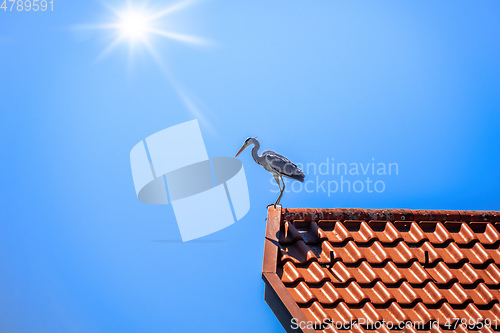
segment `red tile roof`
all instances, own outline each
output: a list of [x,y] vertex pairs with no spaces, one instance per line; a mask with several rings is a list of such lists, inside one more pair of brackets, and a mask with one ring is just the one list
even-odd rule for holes
[[[391,332],[388,322],[394,325],[407,323],[407,329],[397,332],[413,332],[417,329],[409,323],[421,322],[428,332],[466,332],[465,327],[456,318],[473,322],[488,319],[500,329],[500,212],[417,210],[307,209],[286,209],[279,207],[268,209],[267,226],[262,277],[266,283],[265,298],[287,332],[338,332],[333,326],[348,321],[347,329],[341,332]],[[494,328],[482,327],[479,332],[493,332]]]

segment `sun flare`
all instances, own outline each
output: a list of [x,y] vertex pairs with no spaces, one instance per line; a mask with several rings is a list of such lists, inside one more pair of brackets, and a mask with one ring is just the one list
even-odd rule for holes
[[[199,108],[188,91],[174,76],[171,70],[165,62],[164,50],[169,50],[164,48],[159,52],[158,43],[165,41],[172,41],[199,46],[214,46],[212,42],[206,39],[177,32],[171,21],[165,21],[168,16],[196,3],[201,0],[182,0],[165,8],[155,8],[147,7],[147,0],[138,0],[134,5],[133,0],[125,0],[125,7],[118,9],[105,5],[114,15],[110,17],[108,23],[79,25],[73,28],[81,30],[98,30],[107,32],[106,36],[109,42],[95,59],[93,64],[100,61],[121,45],[128,44],[128,62],[127,71],[130,75],[133,70],[133,66],[136,51],[145,50],[153,59],[172,86],[189,112],[195,117],[204,123],[206,127],[211,128],[210,122]],[[165,25],[171,27],[166,30]]]
[[127,42],[130,46],[129,50],[130,58],[133,58],[133,53],[137,48],[142,47],[148,51],[158,64],[163,66],[160,54],[156,51],[155,44],[162,38],[193,45],[204,46],[210,45],[210,42],[202,38],[164,29],[161,27],[164,19],[168,16],[198,1],[194,0],[185,0],[159,10],[146,9],[144,5],[140,6],[135,5],[128,1],[126,7],[120,10],[114,8],[108,7],[113,13],[114,17],[109,23],[79,26],[80,29],[98,29],[107,30],[111,32],[112,39],[108,46],[101,52],[96,61],[100,60],[106,56],[119,45]]
[[148,26],[148,17],[144,14],[140,12],[128,11],[120,15],[120,21],[118,24],[119,29],[120,29],[122,34],[126,37],[132,40],[145,38],[148,30],[152,28]]

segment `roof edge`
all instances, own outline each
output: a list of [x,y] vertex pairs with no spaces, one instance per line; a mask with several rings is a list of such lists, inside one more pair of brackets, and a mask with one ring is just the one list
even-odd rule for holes
[[500,211],[477,211],[455,210],[421,210],[399,209],[372,209],[350,208],[316,209],[312,208],[282,208],[282,220],[364,220],[368,221],[372,220],[387,221],[403,221],[407,220],[416,221],[438,221],[442,222],[447,221],[478,222],[489,222],[491,223],[500,222]]
[[277,205],[275,209],[272,205],[268,209],[268,213],[266,231],[262,277],[266,284],[265,295],[265,299],[268,304],[286,331],[288,333],[296,332],[311,333],[315,333],[315,331],[310,329],[293,329],[291,320],[294,318],[299,322],[307,322],[307,319],[285,287],[276,272],[279,248],[278,241],[278,235],[283,214],[281,206]]

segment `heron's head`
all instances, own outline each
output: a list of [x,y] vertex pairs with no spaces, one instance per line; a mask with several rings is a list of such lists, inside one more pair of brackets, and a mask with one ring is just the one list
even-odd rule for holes
[[241,148],[238,152],[235,157],[239,155],[242,151],[249,147],[253,142],[255,138],[251,137],[250,137],[246,139],[243,144]]

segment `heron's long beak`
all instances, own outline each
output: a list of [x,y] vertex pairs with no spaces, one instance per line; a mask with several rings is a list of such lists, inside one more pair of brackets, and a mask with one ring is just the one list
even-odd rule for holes
[[247,148],[244,144],[235,156],[236,157],[244,150]]

